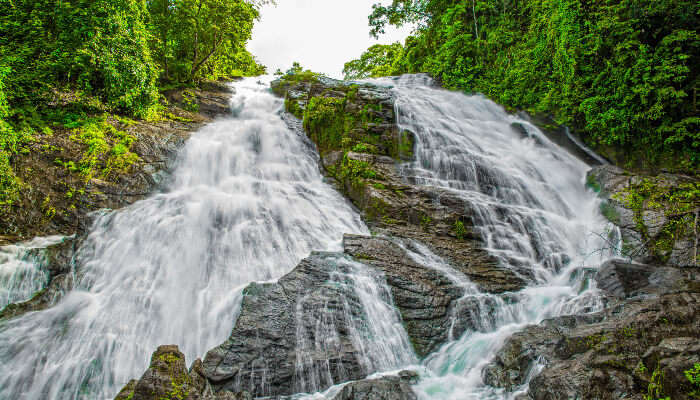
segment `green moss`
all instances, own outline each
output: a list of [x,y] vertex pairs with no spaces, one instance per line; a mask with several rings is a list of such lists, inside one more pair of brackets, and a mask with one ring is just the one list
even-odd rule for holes
[[391,225],[395,225],[399,223],[399,221],[386,215],[382,217],[382,221],[384,224]]
[[[612,196],[634,212],[634,220],[636,224],[636,228],[643,236],[653,254],[662,262],[666,262],[675,243],[678,239],[692,235],[695,222],[695,215],[700,204],[700,182],[684,183],[674,186],[664,184],[655,179],[645,178],[638,183],[630,186],[623,191]],[[650,237],[644,222],[643,213],[648,210],[663,213],[668,220],[656,237]]]
[[459,220],[456,220],[454,226],[454,231],[455,235],[458,239],[462,240],[466,237],[467,233],[467,231],[465,227],[463,222]]
[[652,374],[652,376],[647,388],[647,394],[643,396],[645,400],[670,400],[670,398],[664,396],[664,389],[662,383],[664,376],[659,366],[658,365]]
[[336,178],[344,181],[347,180],[354,186],[359,186],[363,183],[365,179],[375,179],[379,177],[379,175],[368,162],[348,158],[346,154],[336,173]]
[[373,198],[370,203],[366,206],[364,210],[366,215],[369,220],[376,221],[381,221],[388,216],[389,205],[382,200],[377,198]]
[[130,151],[132,145],[135,140],[135,137],[117,129],[107,121],[107,116],[88,118],[79,128],[75,128],[69,138],[83,146],[83,153],[77,166],[70,161],[63,165],[70,170],[77,170],[86,182],[93,178],[108,179],[121,172],[126,172],[139,158],[136,154]]
[[684,371],[684,374],[691,385],[691,388],[688,394],[690,398],[700,399],[700,363],[695,363],[692,369]]
[[430,226],[432,223],[432,218],[426,214],[424,215],[422,215],[421,218],[420,225],[423,230],[428,230]]
[[314,97],[309,102],[304,112],[304,127],[311,138],[317,145],[322,153],[329,150],[336,150],[342,148],[341,144],[345,131],[345,124],[343,111],[345,104],[345,100],[336,98],[326,98]]

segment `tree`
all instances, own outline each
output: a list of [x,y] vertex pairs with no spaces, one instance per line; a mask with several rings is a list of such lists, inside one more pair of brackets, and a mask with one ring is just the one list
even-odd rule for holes
[[0,64],[11,68],[13,73],[8,76],[6,83],[8,101],[13,106],[34,103],[36,99],[45,97],[52,88],[72,85],[88,94],[97,96],[109,106],[129,113],[146,114],[157,98],[155,82],[157,75],[157,67],[152,60],[147,40],[148,34],[145,25],[146,12],[145,3],[141,0],[4,0],[0,7]]
[[149,5],[151,34],[155,38],[152,42],[156,56],[163,68],[165,80],[192,81],[198,78],[202,71],[206,71],[208,76],[216,78],[237,71],[245,73],[262,71],[261,67],[247,51],[244,46],[250,38],[254,22],[259,16],[258,7],[266,2],[250,2],[242,0],[153,0]]
[[403,58],[403,47],[399,42],[388,45],[373,45],[367,51],[363,53],[359,59],[353,60],[345,64],[343,71],[346,80],[350,80],[361,79],[371,77],[379,77],[403,73],[397,63]]

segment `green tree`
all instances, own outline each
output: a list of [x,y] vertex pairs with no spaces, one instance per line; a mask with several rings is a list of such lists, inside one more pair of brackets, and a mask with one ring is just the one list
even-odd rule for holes
[[1,0],[0,9],[0,64],[11,68],[13,72],[6,81],[8,99],[13,107],[34,103],[39,99],[47,97],[53,89],[64,87],[78,89],[89,95],[97,96],[109,106],[115,109],[136,114],[147,114],[157,98],[156,82],[157,68],[152,60],[147,40],[148,36],[144,21],[146,14],[145,1],[139,0]]
[[156,58],[161,63],[164,79],[185,82],[193,81],[201,77],[215,78],[237,74],[258,74],[264,71],[264,67],[260,66],[245,48],[246,42],[250,39],[254,21],[259,17],[258,3],[241,0],[153,0],[148,6],[151,17],[149,24],[152,36],[152,44]]
[[402,73],[399,63],[403,55],[403,47],[399,42],[388,45],[381,45],[379,44],[371,46],[367,51],[363,53],[359,59],[350,61],[344,65],[343,72],[347,80],[361,79],[371,77],[377,77],[398,74]]

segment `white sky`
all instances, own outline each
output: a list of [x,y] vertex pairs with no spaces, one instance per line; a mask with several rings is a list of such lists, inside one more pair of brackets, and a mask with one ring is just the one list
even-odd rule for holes
[[269,74],[279,68],[285,71],[297,60],[304,68],[324,73],[331,77],[342,78],[343,63],[359,57],[364,50],[376,43],[388,44],[397,41],[403,41],[410,32],[409,28],[398,30],[391,27],[377,41],[369,36],[368,16],[371,12],[371,6],[381,0],[277,0],[278,4],[265,6],[261,11],[261,20],[256,22],[248,49],[263,64],[267,66]]

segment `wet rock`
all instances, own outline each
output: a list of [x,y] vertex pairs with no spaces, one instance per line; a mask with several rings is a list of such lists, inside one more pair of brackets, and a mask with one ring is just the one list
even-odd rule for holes
[[681,268],[669,266],[660,266],[641,264],[632,264],[617,260],[612,260],[605,263],[600,269],[595,278],[598,287],[608,294],[621,299],[642,295],[656,295],[674,290],[684,290],[693,285],[693,282],[700,282],[699,268]]
[[417,377],[414,372],[404,371],[397,376],[390,376],[374,379],[363,380],[350,383],[344,386],[340,393],[333,397],[332,400],[416,400],[417,398],[410,385],[416,381]]
[[[455,308],[456,302],[463,294],[463,289],[439,272],[415,261],[397,244],[386,238],[344,235],[344,251],[355,258],[384,272],[387,282],[391,289],[394,303],[400,311],[403,322],[417,355],[421,357],[425,356],[445,342],[450,334],[451,326],[451,310]],[[467,328],[463,326],[460,332],[452,332],[458,337]]]
[[527,397],[535,400],[573,398],[617,399],[622,398],[641,399],[650,384],[661,385],[660,398],[689,399],[690,386],[682,371],[690,369],[700,358],[700,295],[700,288],[697,271],[687,275],[688,270],[668,267],[638,266],[616,262],[607,264],[596,279],[602,282],[605,290],[617,297],[605,310],[594,314],[555,318],[527,328],[508,339],[493,361],[484,371],[484,380],[491,385],[511,390],[524,383],[536,360],[546,367],[531,380]]
[[271,396],[323,390],[335,384],[364,377],[374,371],[369,370],[351,336],[364,329],[356,323],[366,320],[360,301],[345,273],[342,254],[314,253],[276,283],[252,284],[245,289],[240,315],[230,336],[224,343],[208,352],[203,363],[206,376],[217,390],[230,390],[235,392],[248,387],[254,396]]

